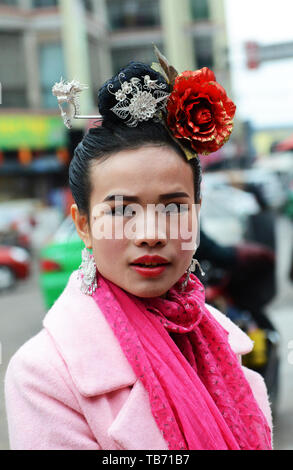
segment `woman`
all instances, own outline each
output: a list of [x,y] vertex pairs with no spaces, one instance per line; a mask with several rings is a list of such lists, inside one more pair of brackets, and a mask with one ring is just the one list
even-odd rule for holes
[[[70,168],[70,185],[75,201],[70,210],[77,230],[85,245],[80,272],[73,272],[64,291],[46,315],[41,332],[21,347],[11,360],[6,375],[6,401],[11,447],[15,449],[238,449],[271,449],[271,416],[264,382],[258,374],[241,367],[239,358],[253,348],[250,339],[221,313],[205,304],[203,287],[192,271],[195,267],[192,258],[197,244],[201,172],[196,152],[209,153],[223,145],[230,135],[235,107],[209,69],[179,75],[160,55],[162,69],[158,72],[144,64],[131,63],[102,87],[99,93],[99,106],[103,125],[90,129],[76,149]],[[59,88],[60,105],[70,87]],[[64,122],[71,124],[67,114]]]

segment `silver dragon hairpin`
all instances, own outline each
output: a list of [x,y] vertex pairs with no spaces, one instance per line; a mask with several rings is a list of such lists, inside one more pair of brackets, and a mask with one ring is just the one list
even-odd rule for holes
[[[126,120],[125,124],[130,127],[136,127],[139,122],[149,120],[156,116],[159,117],[159,113],[166,108],[167,100],[171,94],[163,90],[168,88],[166,83],[157,84],[158,80],[151,80],[150,75],[145,75],[142,83],[140,78],[134,77],[127,81],[124,74],[120,73],[118,77],[122,87],[118,91],[113,92],[114,85],[110,83],[107,88],[110,93],[115,96],[118,103],[110,110],[123,120]],[[62,78],[61,81],[55,84],[52,89],[53,95],[57,97],[58,103],[64,123],[67,128],[72,129],[72,119],[101,119],[102,115],[90,116],[84,116],[80,115],[79,94],[88,87],[75,80],[66,83]],[[121,79],[126,79],[122,83]]]
[[61,111],[61,115],[64,121],[65,126],[70,129],[72,128],[72,119],[100,119],[103,117],[101,115],[91,116],[83,116],[79,114],[80,110],[79,95],[83,90],[88,89],[88,86],[80,84],[80,82],[73,80],[70,82],[65,82],[61,77],[61,81],[55,84],[52,89],[52,94],[57,97],[58,105]]

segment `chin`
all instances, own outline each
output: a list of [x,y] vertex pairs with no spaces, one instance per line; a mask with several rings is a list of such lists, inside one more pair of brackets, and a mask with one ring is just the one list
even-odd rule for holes
[[133,288],[128,290],[128,292],[138,297],[145,298],[149,298],[162,296],[167,293],[167,292],[169,288],[168,287],[163,288],[162,286],[157,286],[153,285],[155,286],[150,286],[139,288],[133,289]]

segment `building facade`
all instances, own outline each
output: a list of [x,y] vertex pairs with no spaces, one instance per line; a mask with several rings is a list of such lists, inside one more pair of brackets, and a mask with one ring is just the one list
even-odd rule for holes
[[[9,187],[16,174],[28,179],[27,190],[35,191],[35,184],[31,184],[33,179],[39,182],[42,177],[46,181],[42,192],[46,192],[48,184],[62,184],[71,156],[72,138],[62,123],[51,91],[53,84],[62,77],[69,80],[75,78],[89,85],[89,91],[82,93],[81,109],[87,114],[97,111],[97,90],[105,80],[131,60],[139,60],[150,64],[154,61],[153,43],[159,47],[179,71],[207,66],[214,70],[218,79],[226,88],[230,89],[229,68],[227,62],[227,43],[223,0],[148,0],[0,0],[0,72],[1,94],[0,117],[0,185],[10,177]],[[75,139],[79,139],[82,135],[84,122],[76,122]]]

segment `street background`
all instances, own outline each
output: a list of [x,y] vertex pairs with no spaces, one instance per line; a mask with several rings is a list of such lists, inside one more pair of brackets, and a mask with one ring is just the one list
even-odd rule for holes
[[[207,274],[207,301],[212,302],[255,339],[255,354],[249,358],[252,367],[264,374],[272,399],[279,388],[275,405],[274,430],[274,449],[293,449],[293,108],[293,57],[292,0],[261,0],[124,0],[1,0],[0,6],[0,363],[0,450],[9,449],[4,398],[4,377],[9,360],[19,347],[41,329],[44,316],[65,286],[71,272],[80,265],[82,245],[70,221],[69,210],[73,201],[68,186],[68,169],[74,149],[93,122],[89,120],[76,120],[70,131],[64,125],[51,87],[62,78],[69,81],[76,79],[89,87],[81,94],[81,114],[98,114],[97,90],[105,81],[131,60],[152,64],[155,60],[153,44],[157,45],[179,72],[209,67],[237,106],[233,133],[228,143],[218,151],[206,157],[200,156],[203,172],[203,197],[201,225],[207,245],[202,242],[202,254]],[[234,290],[237,278],[245,298],[245,287],[254,287],[255,294],[244,299],[222,289],[231,276]],[[249,286],[249,280],[254,274],[255,286]],[[266,318],[272,322],[265,325],[260,320]]]

